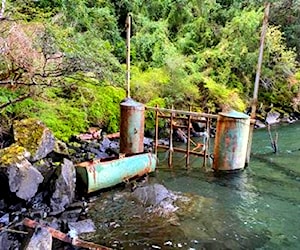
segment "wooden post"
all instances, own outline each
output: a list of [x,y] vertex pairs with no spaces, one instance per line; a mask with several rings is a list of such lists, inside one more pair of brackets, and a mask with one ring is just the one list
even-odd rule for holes
[[[159,113],[158,109],[155,111],[156,116],[155,117],[155,139],[154,143],[155,147],[155,154],[157,158],[158,150],[158,118],[159,120],[158,111]],[[157,106],[156,104],[156,108],[158,108],[158,104]]]
[[[266,4],[265,2],[265,7],[263,23],[262,28],[260,42],[259,54],[257,68],[255,81],[251,109],[251,120],[255,119],[256,117],[256,112],[258,95],[258,91],[260,79],[262,62],[263,58],[264,43],[267,30],[269,15],[270,8],[270,4],[268,1]],[[250,161],[250,157],[252,142],[254,124],[255,123],[251,122],[248,142],[246,160],[245,165],[247,166],[248,165]]]
[[131,27],[131,16],[130,12],[127,16],[126,23],[126,75],[127,93],[127,98],[130,98],[130,45]]
[[204,146],[205,147],[204,152],[204,157],[203,164],[205,169],[206,169],[207,163],[207,158],[210,156],[206,153],[209,152],[209,146],[210,130],[210,118],[206,118],[206,130],[207,138],[205,139]]
[[190,140],[191,136],[191,125],[192,127],[191,120],[191,115],[188,115],[188,124],[187,129],[188,127],[187,135],[188,139],[187,137],[187,145],[186,160],[186,167],[189,168],[190,162],[190,144],[191,138]]
[[[172,167],[172,163],[173,151],[173,120],[174,116],[173,111],[170,114],[170,127],[169,144],[169,157],[168,161],[169,167]],[[172,105],[172,107],[172,111],[174,108]]]

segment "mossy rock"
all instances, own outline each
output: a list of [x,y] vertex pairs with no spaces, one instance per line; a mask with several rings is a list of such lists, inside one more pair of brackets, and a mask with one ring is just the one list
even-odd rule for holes
[[62,141],[58,140],[56,140],[55,143],[54,148],[54,152],[65,155],[69,155],[69,150],[67,144]]
[[8,167],[12,165],[13,164],[22,162],[23,160],[28,158],[30,157],[30,153],[23,147],[16,144],[12,144],[11,146],[0,150],[0,167]]
[[15,143],[25,148],[30,152],[31,156],[31,160],[34,161],[44,158],[46,155],[54,150],[55,142],[55,138],[52,132],[39,120],[35,118],[26,119],[19,121],[15,121],[13,125]]

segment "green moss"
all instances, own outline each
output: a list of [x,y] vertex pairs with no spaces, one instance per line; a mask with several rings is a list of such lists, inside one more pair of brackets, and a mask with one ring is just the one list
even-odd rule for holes
[[0,150],[0,167],[7,167],[15,163],[19,163],[24,160],[24,158],[30,157],[29,156],[29,152],[23,147],[16,144],[14,144],[9,147]]
[[40,143],[40,141],[46,128],[44,124],[40,121],[34,118],[30,118],[28,119],[24,119],[20,121],[16,121],[14,124],[14,136],[16,143],[22,147],[24,147],[33,155],[36,153],[37,147]]
[[118,87],[103,85],[107,83],[102,83],[92,78],[86,77],[82,80],[66,79],[66,84],[61,88],[50,88],[45,90],[41,96],[34,99],[30,98],[13,106],[13,112],[18,115],[18,118],[35,118],[41,121],[52,131],[56,138],[66,142],[73,136],[86,131],[91,126],[96,126],[104,128],[110,133],[118,131],[119,127],[119,105],[121,101],[125,96],[125,91]]

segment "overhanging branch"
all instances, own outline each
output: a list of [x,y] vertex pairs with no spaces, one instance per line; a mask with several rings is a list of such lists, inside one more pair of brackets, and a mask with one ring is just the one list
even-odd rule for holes
[[5,103],[0,105],[0,109],[2,109],[10,105],[24,100],[28,98],[33,94],[31,93],[27,93],[29,94],[25,94],[20,96],[19,97],[12,100],[9,100],[9,101]]

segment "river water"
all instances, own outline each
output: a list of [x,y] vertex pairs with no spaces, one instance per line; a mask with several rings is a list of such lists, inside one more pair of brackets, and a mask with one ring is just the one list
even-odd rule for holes
[[160,155],[160,163],[156,172],[150,177],[149,182],[162,184],[170,190],[184,194],[194,198],[194,203],[201,204],[177,215],[176,221],[144,216],[134,202],[128,202],[124,197],[124,193],[129,192],[127,188],[122,186],[103,192],[94,202],[89,214],[97,226],[96,234],[87,235],[86,239],[118,249],[259,249],[300,249],[300,123],[272,127],[272,133],[278,132],[278,140],[279,152],[274,154],[271,147],[269,135],[266,129],[255,130],[252,147],[250,164],[246,169],[237,173],[217,177],[208,167],[204,169],[199,159],[192,159],[193,163],[189,172],[185,168],[185,160],[181,154],[174,157],[174,169],[168,169],[163,155]]

